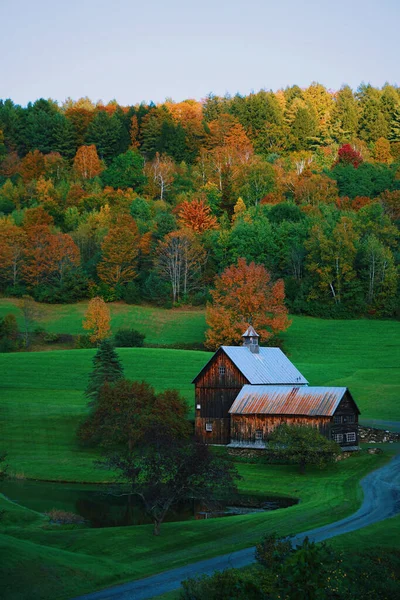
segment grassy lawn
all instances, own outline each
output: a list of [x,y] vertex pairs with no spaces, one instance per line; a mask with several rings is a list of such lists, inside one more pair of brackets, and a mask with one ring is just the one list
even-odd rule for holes
[[[90,481],[103,481],[107,474],[93,468],[93,452],[80,450],[76,445],[75,434],[79,423],[86,411],[87,402],[83,395],[95,350],[71,350],[65,351],[32,353],[0,354],[0,369],[2,376],[0,387],[0,431],[1,447],[7,448],[11,470],[16,476],[49,480]],[[132,379],[147,380],[159,391],[172,387],[177,388],[193,407],[193,387],[190,382],[206,361],[208,354],[194,351],[149,349],[120,349],[119,354],[123,362],[126,376]]]
[[381,455],[359,455],[333,465],[323,471],[310,468],[306,476],[299,475],[295,467],[285,466],[239,463],[239,468],[243,478],[240,485],[242,491],[250,493],[292,495],[302,499],[299,504],[289,508],[270,512],[216,519],[163,524],[159,539],[151,535],[152,526],[127,527],[102,529],[82,529],[68,530],[58,527],[49,530],[39,514],[11,504],[0,498],[0,509],[6,509],[0,536],[0,551],[4,557],[2,567],[4,572],[2,579],[4,595],[7,600],[66,599],[82,593],[98,589],[253,545],[265,532],[277,530],[282,535],[306,530],[340,519],[356,510],[361,500],[362,492],[358,482],[367,472],[382,465],[389,457],[389,453]]
[[[93,453],[80,451],[75,444],[74,433],[87,408],[83,393],[91,367],[92,350],[61,350],[48,352],[0,354],[0,441],[9,452],[12,471],[20,476],[35,478],[77,481],[99,481],[105,476],[92,468]],[[400,420],[400,357],[399,353],[400,323],[389,321],[333,321],[302,317],[294,317],[292,326],[284,335],[286,353],[313,385],[336,385],[349,386],[365,418]],[[207,352],[146,348],[142,349],[122,349],[118,351],[124,363],[126,376],[130,378],[149,381],[159,391],[172,387],[179,389],[188,401],[192,411],[194,391],[190,382],[210,357]],[[152,331],[152,326],[147,320],[138,321],[139,316],[150,320],[151,311],[164,319],[165,341],[180,340],[185,337],[184,332],[192,331],[192,341],[200,340],[202,312],[171,311],[114,304],[111,310],[123,313],[131,326]],[[68,325],[68,310],[84,310],[84,304],[69,306],[47,306],[48,313],[53,315],[53,324],[63,322],[55,320],[54,314],[64,315]],[[170,319],[167,327],[165,319]]]
[[[157,345],[167,345],[187,343],[200,343],[204,340],[205,322],[205,314],[203,309],[174,309],[168,310],[154,307],[138,306],[115,302],[108,304],[110,310],[112,331],[116,332],[119,328],[133,328],[145,333],[146,337],[145,343]],[[88,332],[82,328],[82,323],[88,304],[87,300],[76,304],[55,305],[43,304],[38,305],[40,316],[37,320],[38,325],[53,333],[83,334]],[[20,311],[15,300],[5,299],[0,299],[0,318],[9,313],[14,313],[21,327],[22,325]]]

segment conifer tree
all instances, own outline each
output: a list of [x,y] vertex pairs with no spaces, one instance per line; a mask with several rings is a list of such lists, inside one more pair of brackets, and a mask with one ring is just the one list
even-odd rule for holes
[[111,384],[116,382],[123,378],[123,367],[116,351],[110,340],[106,339],[101,342],[98,348],[97,352],[93,358],[93,369],[89,377],[89,381],[84,395],[89,399],[89,406],[95,405],[98,399],[100,389],[107,383]]

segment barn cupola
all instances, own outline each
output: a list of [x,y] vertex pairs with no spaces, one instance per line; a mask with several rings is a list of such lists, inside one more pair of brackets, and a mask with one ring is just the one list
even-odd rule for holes
[[259,340],[259,336],[251,324],[246,331],[242,336],[243,340],[243,346],[248,347],[251,352],[255,354],[259,354],[259,346],[258,342]]

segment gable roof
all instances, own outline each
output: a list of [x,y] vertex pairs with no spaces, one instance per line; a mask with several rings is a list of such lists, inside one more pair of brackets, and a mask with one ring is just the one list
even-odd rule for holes
[[259,347],[259,353],[252,353],[248,347],[244,346],[221,346],[196,377],[192,383],[195,383],[199,377],[220,351],[224,352],[248,381],[250,384],[257,385],[291,384],[302,385],[306,385],[308,382],[279,348],[265,347]]
[[346,392],[348,392],[357,412],[361,414],[350,393],[346,387],[273,386],[259,386],[245,385],[236,398],[229,412],[231,414],[263,414],[286,415],[323,416],[333,416]]

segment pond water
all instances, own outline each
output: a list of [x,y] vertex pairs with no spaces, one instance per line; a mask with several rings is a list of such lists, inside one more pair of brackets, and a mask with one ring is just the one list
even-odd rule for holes
[[[26,480],[8,480],[0,483],[0,491],[9,499],[23,506],[41,513],[56,509],[73,513],[82,517],[90,527],[107,527],[146,524],[152,522],[144,512],[140,499],[135,496],[127,494],[119,495],[124,492],[123,488],[112,488],[106,485],[72,484],[68,483],[44,482]],[[244,514],[287,507],[297,503],[296,499],[291,498],[238,496],[216,505],[206,507],[203,502],[193,498],[186,500],[170,510],[165,521],[182,521],[240,514]]]

